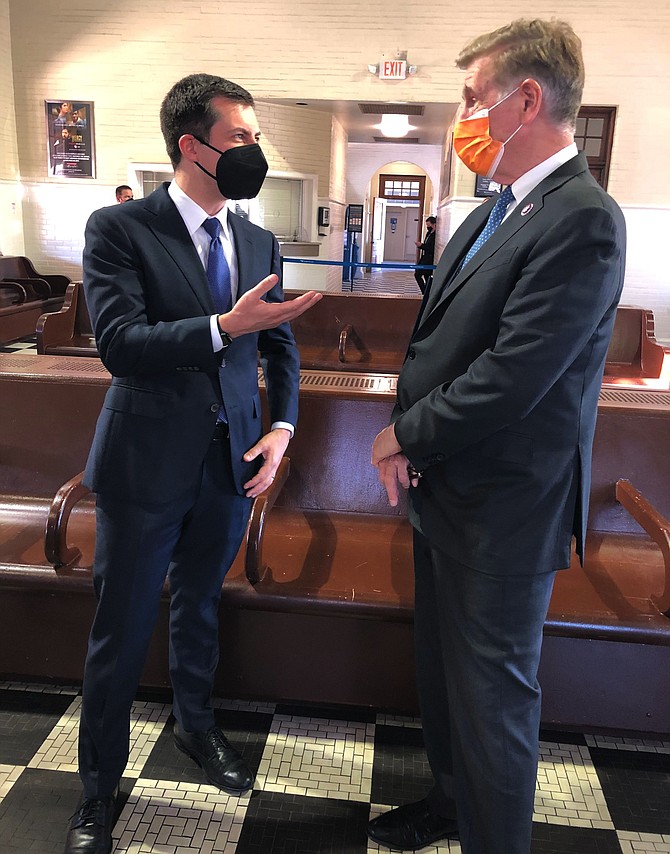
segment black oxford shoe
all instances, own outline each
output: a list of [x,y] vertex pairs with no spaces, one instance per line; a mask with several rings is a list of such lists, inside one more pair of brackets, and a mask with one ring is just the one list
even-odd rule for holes
[[112,829],[114,822],[116,799],[116,794],[103,799],[83,798],[76,812],[72,817],[65,847],[64,854],[109,854],[112,850]]
[[443,839],[457,838],[458,832],[456,820],[442,817],[431,812],[426,799],[399,807],[382,814],[369,823],[367,833],[368,837],[377,843],[393,850],[408,851],[415,851]]
[[252,788],[254,777],[237,750],[230,745],[220,728],[215,727],[203,732],[187,732],[175,723],[174,730],[174,737],[177,748],[194,760],[202,769],[209,783],[227,793],[238,795],[245,793]]

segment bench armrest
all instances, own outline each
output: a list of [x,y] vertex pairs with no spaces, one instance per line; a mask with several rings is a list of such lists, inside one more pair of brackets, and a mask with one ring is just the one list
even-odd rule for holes
[[16,305],[25,303],[28,299],[28,294],[26,288],[18,282],[12,281],[4,278],[0,283],[0,290],[6,290],[18,294],[18,300],[12,304]]
[[353,328],[350,323],[344,325],[340,332],[338,347],[338,357],[340,362],[343,363],[346,361],[346,347],[349,334],[351,333]]
[[252,585],[257,584],[262,578],[267,568],[264,564],[262,559],[263,537],[265,518],[273,506],[288,476],[290,469],[290,461],[289,457],[283,457],[277,469],[275,479],[269,488],[255,498],[252,507],[250,519],[247,531],[247,542],[245,560],[245,573],[248,580]]
[[77,307],[79,296],[80,283],[73,283],[68,286],[62,307],[59,311],[45,313],[39,317],[36,327],[38,353],[45,354],[49,346],[64,344],[72,339],[74,332]]
[[[70,566],[82,555],[78,547],[67,547],[67,527],[70,515],[75,505],[91,491],[82,484],[83,473],[80,473],[59,488],[51,504],[45,531],[45,555],[48,562],[57,568]],[[254,500],[247,530],[247,546],[245,560],[245,573],[251,584],[256,584],[262,577],[266,569],[262,560],[263,537],[265,517],[273,506],[288,476],[290,469],[290,460],[285,456],[280,463],[272,485]]]
[[32,300],[50,299],[52,295],[51,287],[47,281],[40,278],[15,277],[9,280],[17,282],[25,288],[29,298]]
[[83,471],[60,487],[51,503],[45,531],[45,554],[47,561],[56,568],[71,566],[82,554],[77,547],[67,547],[67,527],[70,515],[75,505],[91,491],[82,484]]
[[660,596],[651,595],[651,600],[661,613],[670,617],[670,522],[656,510],[628,480],[617,480],[615,490],[616,499],[643,528],[660,548],[663,556],[665,569],[665,589]]

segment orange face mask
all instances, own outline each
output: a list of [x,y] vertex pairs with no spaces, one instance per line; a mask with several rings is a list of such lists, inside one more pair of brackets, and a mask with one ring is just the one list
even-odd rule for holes
[[467,118],[457,121],[454,130],[454,149],[461,160],[469,169],[477,174],[490,179],[494,176],[504,154],[505,146],[521,128],[521,124],[505,142],[494,140],[490,135],[489,112],[521,88],[517,87],[489,108],[483,108]]

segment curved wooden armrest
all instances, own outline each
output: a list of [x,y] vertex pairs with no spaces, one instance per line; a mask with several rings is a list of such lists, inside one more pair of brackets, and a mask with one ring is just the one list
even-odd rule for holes
[[353,328],[352,324],[345,324],[341,330],[339,336],[338,353],[339,361],[343,363],[346,361],[346,347],[349,334],[352,332]]
[[19,295],[19,299],[14,304],[16,305],[25,303],[28,298],[28,294],[26,288],[21,284],[12,280],[4,279],[0,283],[0,289],[10,290]]
[[254,500],[247,532],[247,543],[245,561],[245,573],[248,580],[252,585],[257,584],[262,578],[267,568],[264,564],[262,558],[263,537],[265,518],[273,506],[288,476],[290,469],[290,461],[289,457],[283,457],[279,465],[272,485]]
[[36,324],[37,344],[38,353],[45,354],[48,346],[57,345],[70,340],[74,334],[78,300],[81,283],[71,283],[67,288],[64,298],[63,306],[56,312],[47,312],[39,317]]
[[26,289],[28,296],[31,300],[38,299],[49,299],[52,295],[51,287],[47,281],[41,278],[15,277],[11,280],[20,283]]
[[628,480],[617,480],[616,485],[616,498],[649,535],[660,548],[663,556],[665,568],[665,589],[660,596],[651,595],[651,600],[660,611],[670,618],[670,522],[656,510]]
[[48,562],[57,568],[71,566],[81,555],[79,548],[67,546],[67,527],[70,515],[75,505],[91,491],[82,484],[83,471],[60,487],[51,503],[45,533],[45,555]]

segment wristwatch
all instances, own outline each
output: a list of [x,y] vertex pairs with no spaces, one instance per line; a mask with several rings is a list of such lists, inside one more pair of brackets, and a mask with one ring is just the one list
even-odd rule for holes
[[222,330],[217,324],[223,347],[223,350],[227,349],[232,343],[233,339],[228,333]]

